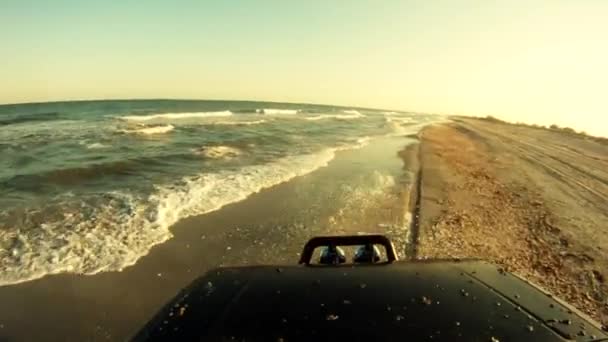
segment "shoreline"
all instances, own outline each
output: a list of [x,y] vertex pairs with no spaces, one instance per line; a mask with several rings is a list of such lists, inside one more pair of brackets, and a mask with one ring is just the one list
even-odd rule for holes
[[[401,259],[448,258],[475,257],[494,262],[548,290],[599,322],[607,325],[608,284],[604,281],[608,267],[608,245],[599,234],[607,216],[602,210],[602,193],[608,198],[608,187],[602,188],[602,180],[608,181],[597,165],[608,162],[601,157],[605,147],[586,141],[569,143],[569,151],[554,143],[563,143],[561,136],[538,137],[535,131],[472,119],[456,119],[452,122],[427,126],[415,136],[381,138],[358,150],[340,151],[327,166],[263,190],[207,214],[183,219],[171,227],[173,238],[155,246],[134,265],[119,272],[104,272],[93,275],[57,274],[22,283],[0,287],[0,299],[6,309],[0,311],[0,340],[123,340],[129,338],[168,300],[197,277],[218,266],[296,263],[303,244],[312,236],[335,234],[382,233],[392,238]],[[581,185],[590,192],[582,195],[600,199],[592,209],[575,208],[583,199],[574,191]],[[543,163],[535,164],[529,153],[535,152],[526,139],[535,140],[539,152],[548,155]],[[576,168],[563,169],[562,163],[579,160]],[[356,182],[372,179],[367,191]],[[562,201],[572,210],[559,211]],[[572,224],[583,221],[590,223],[580,227]],[[336,204],[337,198],[347,198],[346,202]]]
[[404,207],[409,217],[407,236],[405,238],[406,243],[405,252],[406,259],[415,259],[417,256],[417,250],[419,234],[421,205],[422,175],[422,168],[420,164],[421,158],[420,156],[421,142],[419,141],[406,147],[398,153],[404,163],[404,171],[412,174],[410,182],[405,187],[404,191],[407,195],[404,198]]

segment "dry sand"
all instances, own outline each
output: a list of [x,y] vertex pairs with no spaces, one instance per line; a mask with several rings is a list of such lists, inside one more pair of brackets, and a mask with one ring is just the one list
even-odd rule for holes
[[491,260],[547,289],[604,324],[608,324],[608,188],[608,146],[584,137],[536,128],[460,118],[449,124],[426,127],[420,135],[421,191],[420,219],[418,229],[417,258],[470,257]]

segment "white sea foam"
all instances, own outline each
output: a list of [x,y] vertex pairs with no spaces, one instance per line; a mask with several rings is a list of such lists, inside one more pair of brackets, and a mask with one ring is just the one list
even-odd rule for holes
[[[219,209],[228,204],[246,199],[251,194],[308,173],[325,166],[333,159],[337,150],[362,147],[358,144],[326,149],[317,153],[285,157],[267,164],[247,166],[235,171],[223,171],[186,177],[171,185],[155,187],[155,191],[147,198],[138,198],[129,194],[114,192],[90,199],[78,199],[69,193],[64,195],[65,199],[50,211],[55,215],[42,224],[26,229],[0,229],[0,245],[7,253],[0,253],[0,286],[36,279],[49,274],[66,273],[93,274],[105,271],[119,271],[133,264],[154,246],[172,237],[169,227],[186,217],[208,213]],[[40,212],[40,208],[32,208],[32,213]]]
[[401,123],[412,123],[416,121],[412,118],[410,117],[395,117],[387,116],[389,117],[385,117],[385,121],[388,123],[394,122]]
[[396,185],[394,177],[388,174],[376,170],[371,173],[367,174],[363,183],[356,183],[356,185],[345,185],[341,188],[347,193],[343,205],[333,215],[329,217],[329,223],[337,226],[336,228],[341,229],[344,223],[351,225],[351,220],[356,219],[361,215],[375,206],[385,198],[393,194],[388,190]]
[[100,149],[110,147],[107,145],[105,145],[101,143],[94,143],[86,145],[87,149]]
[[282,109],[263,108],[265,109],[261,109],[258,113],[261,113],[269,115],[294,115],[300,112],[300,110]]
[[[5,246],[8,253],[0,254],[0,285],[7,285],[35,279],[47,275],[67,272],[91,274],[107,270],[120,270],[124,265],[137,259],[140,246],[160,243],[168,238],[166,230],[153,228],[146,218],[144,209],[135,198],[127,194],[113,192],[104,195],[105,202],[96,201],[77,203],[69,202],[76,200],[68,194],[64,195],[64,201],[57,204],[56,214],[38,226],[22,230],[0,230],[0,245]],[[30,214],[35,215],[38,209],[32,209]]]
[[371,141],[371,137],[367,136],[362,137],[358,138],[357,137],[356,143],[357,141],[357,147],[363,147],[367,145]]
[[268,121],[261,119],[263,120],[243,121],[216,121],[211,123],[211,124],[216,125],[254,125],[261,124],[266,122]]
[[229,159],[237,157],[243,153],[240,149],[233,147],[219,145],[221,146],[213,146],[203,147],[192,152],[198,155],[202,155],[208,158],[217,159]]
[[365,117],[365,116],[357,112],[358,113],[344,114],[321,114],[321,115],[305,117],[306,120],[313,121],[321,120],[326,119],[336,119],[343,120],[356,119]]
[[354,114],[361,115],[361,113],[359,111],[355,110],[344,110],[343,112],[347,114]]
[[199,118],[220,117],[224,117],[233,115],[233,113],[229,111],[218,111],[214,112],[196,112],[174,113],[168,113],[147,115],[137,116],[123,116],[118,118],[120,119],[130,121],[135,121],[142,122],[140,121],[163,120],[171,120],[188,119]]
[[421,129],[430,124],[431,123],[420,123],[408,125],[402,125],[395,122],[394,121],[391,125],[392,131],[391,133],[387,134],[387,136],[403,136],[410,135],[418,133]]
[[425,120],[417,120],[414,118],[409,117],[399,118],[393,118],[390,120],[388,120],[392,118],[386,118],[387,125],[391,128],[392,132],[386,135],[389,136],[399,136],[412,135],[417,133],[421,131],[424,127],[429,125],[443,123],[452,121],[448,117],[442,116],[436,116],[436,117],[424,119]]
[[173,130],[175,126],[168,124],[170,125],[153,126],[149,127],[143,126],[145,127],[141,127],[130,129],[119,130],[119,132],[130,134],[141,134],[145,135],[162,134],[167,133]]

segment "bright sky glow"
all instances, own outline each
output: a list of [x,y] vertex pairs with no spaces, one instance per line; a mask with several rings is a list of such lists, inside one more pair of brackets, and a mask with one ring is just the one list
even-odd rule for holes
[[509,120],[545,124],[556,123],[608,137],[608,0],[450,1],[311,1],[133,1],[3,0],[0,4],[0,103],[85,99],[135,98],[178,98],[264,100],[352,105],[417,111],[481,115],[491,114]]

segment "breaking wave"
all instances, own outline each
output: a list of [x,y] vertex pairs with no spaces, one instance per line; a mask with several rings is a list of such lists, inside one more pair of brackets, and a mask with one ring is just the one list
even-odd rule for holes
[[271,115],[295,115],[301,112],[301,110],[283,109],[273,109],[269,108],[271,109],[260,109],[256,110],[257,113]]
[[133,134],[141,134],[145,135],[162,134],[167,133],[173,130],[174,126],[169,124],[169,125],[156,126],[148,127],[137,128],[131,129],[126,129],[120,130],[118,131],[122,133]]
[[357,112],[355,115],[355,113],[349,114],[323,114],[316,116],[311,116],[305,117],[306,120],[313,121],[321,120],[326,119],[332,119],[345,120],[362,118],[365,116]]
[[399,123],[414,123],[415,121],[413,118],[409,117],[394,117],[388,116],[390,117],[385,117],[385,121],[388,123],[396,122]]
[[237,148],[228,146],[224,146],[220,145],[221,146],[215,146],[203,147],[194,151],[193,150],[194,154],[205,156],[205,157],[215,159],[229,159],[237,157],[242,154],[241,150]]
[[88,149],[100,149],[106,148],[110,147],[101,143],[93,143],[86,145],[87,150]]
[[146,115],[139,115],[123,116],[118,118],[120,119],[130,121],[139,121],[162,120],[171,120],[188,119],[199,118],[220,117],[224,117],[233,115],[232,111],[218,111],[216,112],[196,112],[174,113],[169,113]]
[[217,121],[210,123],[213,125],[254,125],[261,124],[266,122],[268,121],[261,119],[263,120],[243,121]]
[[[154,246],[171,238],[170,227],[181,219],[217,210],[228,204],[244,200],[252,194],[325,166],[334,158],[336,151],[361,147],[366,142],[362,141],[355,145],[325,149],[317,153],[285,157],[266,164],[246,166],[238,170],[228,170],[185,177],[173,184],[164,186],[155,186],[155,191],[146,198],[120,192],[112,192],[88,198],[78,197],[67,193],[44,208],[19,209],[27,211],[28,220],[12,222],[16,225],[27,225],[0,230],[0,248],[6,253],[0,253],[0,285],[7,285],[35,279],[50,274],[64,273],[93,274],[104,271],[119,271],[133,264]],[[11,213],[0,212],[0,222],[6,222]],[[37,223],[41,218],[43,223]]]

